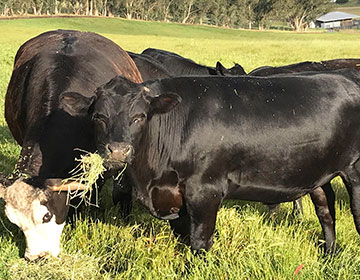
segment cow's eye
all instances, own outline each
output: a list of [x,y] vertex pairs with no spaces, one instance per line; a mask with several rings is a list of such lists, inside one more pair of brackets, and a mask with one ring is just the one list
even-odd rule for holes
[[48,223],[51,219],[53,216],[53,214],[49,212],[47,212],[43,217],[43,223]]
[[133,117],[132,121],[134,124],[138,124],[144,121],[146,117],[147,116],[143,113],[139,114]]

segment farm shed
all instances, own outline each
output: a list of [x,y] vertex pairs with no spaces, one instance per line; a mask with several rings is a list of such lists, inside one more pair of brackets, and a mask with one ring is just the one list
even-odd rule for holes
[[353,19],[355,18],[359,18],[360,16],[358,15],[346,13],[345,12],[335,11],[336,12],[331,12],[324,15],[316,19],[314,27],[318,27],[328,29],[338,29],[353,28],[354,24]]

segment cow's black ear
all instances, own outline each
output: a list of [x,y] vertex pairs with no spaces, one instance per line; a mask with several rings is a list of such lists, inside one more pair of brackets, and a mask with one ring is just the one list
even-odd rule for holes
[[65,92],[60,95],[59,100],[59,107],[68,113],[72,116],[76,116],[86,114],[88,114],[88,111],[95,99],[95,96],[89,97],[87,97],[75,92]]
[[217,61],[216,66],[216,68],[217,72],[221,74],[222,75],[224,75],[224,70],[226,70],[226,68],[220,63],[222,62]]
[[150,100],[149,108],[150,106],[150,112],[148,113],[155,114],[161,114],[169,112],[181,102],[181,97],[178,95],[174,93],[165,93],[148,99],[149,102]]

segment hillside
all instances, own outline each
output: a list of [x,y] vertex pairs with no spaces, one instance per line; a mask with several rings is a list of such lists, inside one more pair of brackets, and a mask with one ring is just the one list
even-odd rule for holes
[[340,4],[336,5],[335,6],[334,10],[336,11],[340,11],[352,14],[360,15],[360,1],[358,0],[349,0],[348,2],[344,4]]

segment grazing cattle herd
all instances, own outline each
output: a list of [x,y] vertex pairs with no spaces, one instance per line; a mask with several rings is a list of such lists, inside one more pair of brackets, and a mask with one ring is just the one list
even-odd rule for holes
[[11,178],[1,177],[0,197],[4,199],[6,216],[23,231],[26,239],[25,259],[32,261],[48,255],[57,256],[60,251],[60,238],[67,215],[74,215],[67,200],[66,190],[78,187],[76,182],[62,185],[62,180],[67,178],[81,153],[98,151],[103,158],[109,174],[115,174],[127,166],[123,179],[114,183],[113,201],[121,203],[122,215],[129,215],[132,197],[136,198],[156,217],[169,221],[174,234],[190,245],[195,253],[211,249],[218,209],[225,199],[238,199],[262,202],[269,205],[298,200],[294,205],[301,205],[300,197],[310,194],[325,237],[325,253],[335,253],[335,197],[330,180],[339,175],[344,182],[350,197],[350,205],[356,229],[360,235],[360,72],[360,59],[337,59],[318,62],[305,62],[279,67],[262,66],[247,73],[238,63],[228,70],[218,61],[215,67],[205,66],[172,52],[149,48],[139,54],[125,51],[111,41],[95,33],[66,30],[57,30],[44,33],[24,43],[17,52],[12,75],[5,98],[5,117],[12,135],[22,148],[15,172]]

